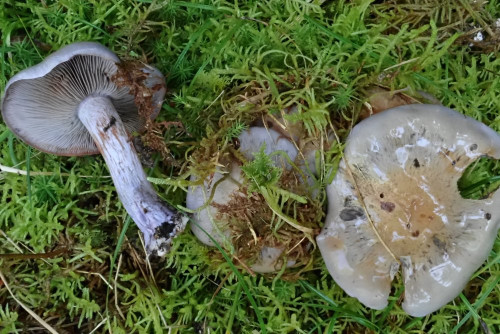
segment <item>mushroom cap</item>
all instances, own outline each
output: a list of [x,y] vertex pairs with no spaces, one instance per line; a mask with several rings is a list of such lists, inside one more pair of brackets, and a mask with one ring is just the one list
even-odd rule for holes
[[[222,245],[229,241],[230,233],[230,229],[225,226],[218,226],[216,218],[218,210],[210,204],[204,207],[213,191],[211,203],[226,204],[229,202],[233,193],[239,193],[239,188],[243,182],[243,178],[241,169],[237,164],[233,164],[229,169],[229,173],[222,171],[218,171],[210,178],[204,181],[204,186],[190,186],[186,198],[186,205],[187,209],[196,210],[203,208],[199,211],[194,213],[192,217],[191,229],[194,235],[204,244],[208,246],[215,246],[215,244],[208,235],[209,235],[218,243]],[[190,180],[195,181],[194,175]]]
[[[140,118],[131,87],[122,83],[116,85],[119,59],[113,52],[98,43],[88,42],[79,42],[64,47],[49,56],[42,62],[15,75],[7,83],[2,103],[2,117],[11,130],[26,143],[42,151],[54,154],[70,156],[95,154],[100,153],[92,138],[78,118],[78,106],[87,96],[105,96],[110,98],[129,133],[140,130],[144,124],[144,120]],[[164,77],[158,70],[148,66],[141,69],[144,74],[143,86],[153,90],[151,101],[153,105],[150,118],[157,117],[165,92]]]
[[317,243],[330,273],[338,284],[351,296],[358,298],[366,306],[376,309],[385,308],[391,288],[391,280],[402,265],[405,288],[404,310],[412,316],[424,316],[447,304],[459,294],[475,271],[485,260],[490,252],[500,226],[500,191],[483,200],[463,199],[458,191],[457,182],[468,165],[481,156],[500,158],[500,136],[487,126],[443,106],[414,104],[394,108],[375,115],[357,124],[348,137],[343,159],[333,182],[327,186],[328,210],[325,226],[317,239]]
[[[244,181],[240,165],[233,161],[227,169],[221,170],[205,181],[203,186],[190,187],[186,200],[186,207],[192,210],[203,209],[194,213],[192,219],[195,224],[191,224],[191,229],[197,238],[203,243],[209,246],[215,246],[214,242],[208,237],[207,233],[220,244],[224,245],[230,241],[230,228],[217,220],[218,209],[210,204],[202,208],[209,199],[213,191],[213,197],[210,203],[215,203],[225,205],[232,199],[232,195],[239,194],[244,197],[246,195],[239,190]],[[274,130],[261,127],[251,127],[239,135],[240,151],[247,160],[253,159],[253,153],[258,152],[261,146],[265,143],[265,153],[269,155],[273,152],[280,151],[285,152],[292,162],[297,156],[297,150],[293,144]],[[251,267],[252,271],[263,273],[273,272],[281,266],[279,259],[283,251],[281,247],[263,246],[256,262]],[[271,156],[276,166],[287,168],[291,167],[287,160],[280,154]],[[292,261],[286,265],[293,265]]]
[[[244,181],[241,168],[237,163],[233,162],[228,166],[227,170],[220,170],[204,182],[204,186],[190,187],[186,200],[186,207],[192,210],[196,210],[204,206],[209,199],[214,188],[212,203],[225,204],[231,200],[231,194],[242,193],[238,190]],[[265,153],[268,155],[276,151],[284,151],[293,162],[297,155],[297,150],[289,140],[281,136],[277,131],[260,127],[252,127],[247,130],[243,131],[238,138],[240,143],[240,151],[246,159],[253,160],[253,153],[257,152],[263,144],[266,144]],[[223,241],[229,237],[229,228],[221,229],[216,222],[217,209],[209,205],[193,215],[193,219],[196,224],[191,224],[191,228],[196,237],[203,243],[209,246],[215,246],[214,242],[203,232],[202,228],[209,234],[219,243],[223,243]],[[280,155],[274,155],[272,158],[277,166],[284,167],[290,167],[287,161]]]

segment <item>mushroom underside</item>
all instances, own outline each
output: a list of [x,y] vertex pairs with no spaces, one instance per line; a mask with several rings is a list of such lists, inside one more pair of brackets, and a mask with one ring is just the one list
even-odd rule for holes
[[98,43],[84,42],[67,46],[50,55],[41,63],[18,73],[8,82],[2,104],[2,116],[9,128],[26,143],[48,153],[71,156],[101,153],[107,163],[119,197],[127,211],[143,233],[148,253],[162,256],[167,252],[173,237],[184,229],[187,218],[161,200],[148,181],[129,137],[133,132],[141,129],[148,119],[155,118],[160,109],[165,92],[164,76],[156,69],[146,65],[131,63],[124,64],[108,49]]
[[[141,129],[145,122],[138,117],[138,111],[129,87],[116,85],[112,79],[118,70],[114,61],[96,56],[84,55],[77,55],[67,61],[56,66],[52,71],[41,77],[16,81],[10,84],[3,101],[3,116],[5,121],[12,130],[28,144],[43,151],[59,155],[83,155],[99,153],[93,139],[78,118],[77,112],[79,104],[88,96],[104,96],[108,97],[120,116],[128,133],[132,133]],[[48,129],[60,129],[58,131]]]

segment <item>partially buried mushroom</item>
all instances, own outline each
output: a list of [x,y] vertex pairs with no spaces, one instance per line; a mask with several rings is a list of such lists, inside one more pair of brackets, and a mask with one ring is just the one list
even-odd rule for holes
[[423,316],[438,309],[455,298],[464,287],[474,272],[486,259],[491,249],[500,226],[500,191],[483,200],[463,199],[458,191],[457,182],[466,167],[479,157],[486,156],[500,159],[500,136],[485,125],[442,106],[413,104],[394,108],[370,117],[355,126],[347,140],[344,156],[334,181],[327,187],[328,213],[325,226],[316,241],[330,273],[338,284],[350,295],[357,298],[366,306],[376,309],[385,308],[391,289],[391,282],[401,265],[405,287],[403,309],[412,316]]
[[[295,246],[294,250],[295,254],[300,254],[303,250],[307,251],[309,245],[304,235],[296,231],[293,241],[279,232],[273,234],[271,226],[273,221],[277,223],[278,219],[265,201],[260,195],[248,193],[245,175],[241,167],[241,161],[235,158],[231,158],[218,167],[218,171],[205,180],[202,185],[189,187],[186,203],[189,209],[197,210],[193,215],[191,227],[193,232],[200,241],[209,246],[215,246],[214,241],[227,249],[236,248],[235,255],[242,261],[248,261],[248,268],[255,272],[262,273],[270,273],[281,269],[283,265],[290,267],[301,261],[289,253],[287,260],[284,264],[285,252],[290,243]],[[256,152],[263,146],[265,154],[270,155],[274,165],[283,169],[285,173],[293,173],[291,163],[298,159],[298,151],[290,140],[276,131],[262,127],[252,127],[242,132],[238,139],[240,154],[248,161],[252,161]],[[290,176],[290,183],[301,185],[302,181]],[[243,245],[242,249],[233,244],[236,241]],[[191,181],[195,181],[197,177],[193,177]]]
[[[128,213],[143,233],[148,253],[162,256],[168,251],[172,238],[184,228],[187,218],[169,206],[160,199],[147,179],[129,136],[144,126],[147,117],[155,118],[160,110],[166,88],[163,75],[155,68],[145,65],[128,67],[122,64],[115,54],[98,43],[80,42],[65,47],[46,58],[42,63],[16,74],[7,84],[2,104],[2,117],[10,129],[26,143],[42,151],[63,156],[79,156],[101,153],[105,159],[120,199]],[[138,103],[145,110],[140,118]]]

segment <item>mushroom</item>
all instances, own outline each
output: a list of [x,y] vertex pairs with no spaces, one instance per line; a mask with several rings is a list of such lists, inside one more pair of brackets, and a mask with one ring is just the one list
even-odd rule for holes
[[438,309],[455,298],[464,287],[473,273],[487,258],[500,227],[500,191],[483,200],[463,199],[458,191],[457,182],[466,167],[478,158],[486,155],[498,159],[500,155],[500,136],[487,126],[443,106],[414,104],[394,108],[372,116],[356,125],[348,137],[343,159],[333,182],[327,186],[328,210],[325,226],[316,241],[329,271],[337,283],[347,293],[369,307],[380,310],[387,306],[392,280],[402,265],[405,288],[403,309],[412,316],[424,316]]
[[[205,180],[203,186],[191,186],[187,194],[186,205],[190,210],[199,210],[193,214],[191,228],[196,237],[203,243],[209,246],[215,246],[214,240],[226,248],[232,248],[232,227],[228,226],[228,222],[221,218],[221,207],[229,205],[236,198],[244,199],[249,196],[244,189],[245,179],[238,161],[230,160],[225,167],[220,168],[212,176]],[[273,152],[282,151],[284,155],[277,154],[272,156],[275,165],[290,170],[291,166],[283,156],[287,155],[290,161],[294,161],[298,153],[297,149],[290,141],[275,130],[262,127],[252,127],[241,133],[238,139],[240,146],[239,150],[246,160],[251,161],[255,152],[259,151],[262,145],[265,145],[265,152],[268,156]],[[280,269],[283,265],[281,259],[285,248],[278,241],[274,244],[265,244],[257,250],[254,261],[249,265],[252,271],[260,273],[269,273]],[[293,266],[296,262],[290,259],[286,265]],[[245,230],[246,235],[250,234],[250,230]],[[256,217],[247,217],[251,219]],[[261,201],[260,197],[257,201]]]
[[[7,84],[2,104],[2,117],[14,134],[28,144],[44,152],[64,156],[81,156],[101,153],[108,167],[119,197],[125,209],[143,233],[148,254],[162,256],[168,251],[172,238],[184,228],[188,218],[169,206],[160,199],[149,182],[130,139],[130,134],[142,128],[145,123],[145,117],[155,118],[160,110],[166,89],[163,75],[155,68],[148,66],[123,65],[115,54],[99,43],[81,42],[69,45],[52,54],[39,64],[24,70],[12,77]],[[139,112],[150,114],[141,118]],[[141,101],[143,110],[136,104]]]

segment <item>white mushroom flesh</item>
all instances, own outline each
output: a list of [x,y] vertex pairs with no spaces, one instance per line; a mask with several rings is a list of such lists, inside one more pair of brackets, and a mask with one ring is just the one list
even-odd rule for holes
[[387,305],[391,282],[398,269],[402,266],[405,289],[404,311],[414,316],[423,316],[437,310],[457,296],[475,271],[488,256],[500,226],[500,191],[483,200],[463,199],[458,191],[457,182],[468,165],[481,156],[500,158],[500,136],[485,125],[445,107],[434,105],[408,105],[385,111],[359,123],[350,134],[341,164],[334,180],[327,188],[328,212],[325,225],[317,240],[318,245],[330,273],[338,284],[349,294],[371,308],[382,309]]

